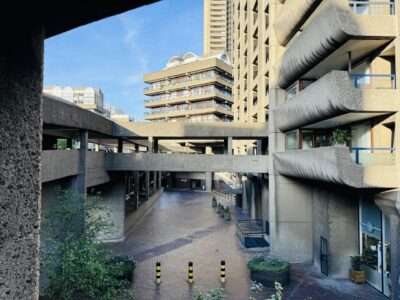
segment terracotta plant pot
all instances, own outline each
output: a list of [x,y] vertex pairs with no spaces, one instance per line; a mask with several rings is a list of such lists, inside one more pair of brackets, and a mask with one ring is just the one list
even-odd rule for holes
[[360,271],[350,270],[350,277],[351,281],[357,284],[364,284],[366,281],[366,276],[365,271]]

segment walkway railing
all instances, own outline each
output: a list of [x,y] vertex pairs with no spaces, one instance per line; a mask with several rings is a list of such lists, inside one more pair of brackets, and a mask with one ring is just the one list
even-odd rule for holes
[[394,15],[395,13],[395,3],[391,1],[372,1],[350,0],[349,5],[351,9],[355,14],[362,15]]
[[396,89],[396,75],[394,74],[351,74],[352,82],[353,80],[353,85],[357,88],[383,89]]
[[371,148],[367,147],[355,147],[351,149],[352,157],[354,161],[358,164],[364,165],[393,165],[395,162],[395,153],[394,155],[395,148],[387,147],[388,148],[382,147]]

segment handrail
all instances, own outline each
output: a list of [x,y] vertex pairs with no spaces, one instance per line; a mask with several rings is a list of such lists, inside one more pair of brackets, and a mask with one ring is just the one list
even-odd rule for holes
[[[394,15],[395,13],[395,3],[391,1],[390,2],[386,1],[368,1],[353,0],[349,0],[349,5],[352,11],[357,14],[365,14],[371,15],[376,14],[369,8],[379,6],[385,7],[386,5],[389,10],[387,14],[388,15]],[[381,15],[382,14],[381,12],[381,8],[379,11]],[[368,10],[363,10],[366,8]],[[362,9],[360,10],[357,9]]]
[[[396,89],[396,74],[371,74],[355,73],[351,73],[350,76],[352,78],[354,86],[357,88],[360,88],[372,84],[372,88],[377,89]],[[373,80],[376,79],[383,80],[387,79],[388,84],[390,79],[390,88],[389,86],[381,87],[375,85],[370,81]],[[368,82],[363,82],[360,80],[368,80]]]
[[363,151],[371,151],[373,154],[373,151],[385,151],[391,153],[393,153],[397,149],[393,147],[352,147],[351,150],[352,153],[355,153],[355,163],[357,164],[361,164],[360,157],[360,152]]

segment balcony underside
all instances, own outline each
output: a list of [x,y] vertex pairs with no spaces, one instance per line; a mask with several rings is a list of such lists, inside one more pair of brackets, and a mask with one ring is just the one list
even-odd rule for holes
[[278,41],[283,45],[286,45],[288,42],[299,29],[312,11],[320,4],[322,0],[304,0],[300,1],[286,1],[284,5],[282,6],[279,17],[274,27]]
[[275,110],[275,114],[276,124],[281,131],[287,131],[303,127],[314,128],[328,128],[335,127],[378,116],[394,113],[400,109],[399,99],[400,95],[399,91],[395,89],[364,88],[364,89],[356,88],[347,72],[341,71],[332,71],[306,88]]
[[381,188],[385,189],[399,187],[399,169],[394,165],[374,165],[362,166],[355,163],[351,158],[348,148],[344,147],[323,147],[313,149],[288,151],[274,154],[276,168],[279,173],[286,176],[317,181],[327,182],[334,184],[345,185],[354,188]]
[[203,95],[185,96],[177,97],[173,99],[163,99],[146,102],[145,103],[145,108],[156,108],[168,105],[182,104],[187,103],[192,103],[199,102],[211,99],[218,99],[232,103],[233,103],[232,97],[230,96],[220,94],[216,93],[209,93],[211,94]]
[[224,109],[218,108],[206,108],[204,109],[195,109],[184,111],[186,110],[178,111],[166,112],[150,114],[145,117],[146,120],[154,120],[166,118],[183,117],[188,116],[192,116],[208,114],[213,114],[229,116],[233,116],[233,112]]
[[352,62],[357,62],[384,46],[394,39],[396,35],[395,17],[390,15],[380,16],[374,16],[356,15],[349,9],[347,0],[337,1],[330,0],[325,3],[318,13],[306,27],[302,33],[289,45],[286,51],[283,55],[280,67],[279,82],[279,86],[285,89],[301,77],[306,78],[318,78],[334,69],[343,69],[347,66],[349,57],[347,53],[351,52],[351,58]]

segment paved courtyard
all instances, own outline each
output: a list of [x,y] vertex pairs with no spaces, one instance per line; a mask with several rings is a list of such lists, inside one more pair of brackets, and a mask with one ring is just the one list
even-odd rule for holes
[[[165,192],[153,209],[140,224],[129,233],[125,242],[112,246],[116,254],[130,255],[139,263],[135,272],[135,281],[134,286],[136,294],[138,300],[190,300],[195,290],[203,291],[221,287],[219,280],[219,263],[223,258],[227,262],[227,281],[224,287],[228,300],[247,300],[251,296],[258,300],[266,299],[271,294],[271,290],[264,289],[258,292],[251,291],[252,283],[249,277],[246,262],[255,253],[248,253],[242,249],[236,238],[234,222],[226,223],[217,215],[211,207],[211,195],[206,193],[178,192]],[[328,279],[318,275],[312,268],[296,264],[292,269],[292,284],[285,289],[285,299],[321,299],[328,300],[333,299],[350,300],[357,299],[382,300],[386,298],[368,286],[356,286],[345,280],[341,281]],[[162,262],[162,283],[158,288],[154,282],[154,266],[157,261]],[[187,264],[190,260],[194,262],[194,271],[195,282],[192,287],[186,282],[187,274]]]

